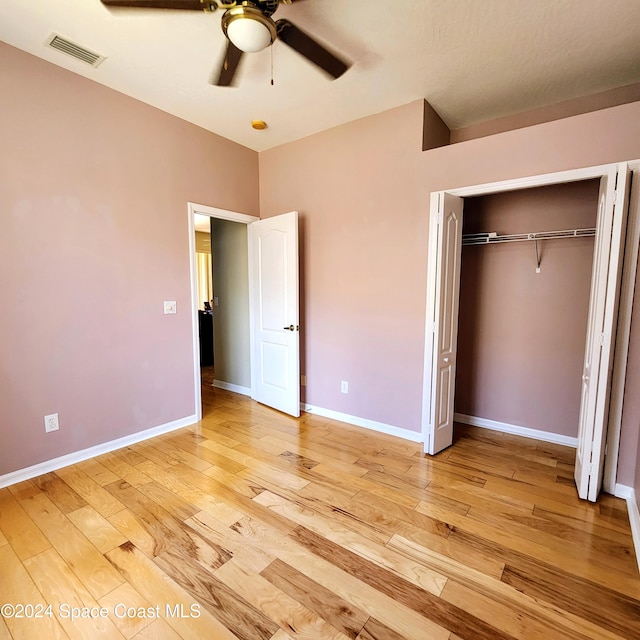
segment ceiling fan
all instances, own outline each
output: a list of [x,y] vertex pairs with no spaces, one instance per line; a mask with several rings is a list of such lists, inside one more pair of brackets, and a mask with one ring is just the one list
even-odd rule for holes
[[211,12],[221,9],[225,10],[221,19],[222,29],[227,39],[227,45],[225,55],[217,77],[212,83],[218,86],[228,86],[232,85],[241,60],[244,54],[263,50],[278,39],[324,71],[334,79],[338,78],[349,68],[349,64],[332,53],[312,37],[286,19],[273,20],[272,16],[280,4],[290,4],[295,0],[251,0],[235,1],[213,0],[100,0],[105,6],[153,9],[168,9]]

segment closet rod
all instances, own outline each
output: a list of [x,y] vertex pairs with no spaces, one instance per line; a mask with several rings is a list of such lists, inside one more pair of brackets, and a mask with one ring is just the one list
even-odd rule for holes
[[563,230],[517,234],[510,234],[500,235],[495,232],[472,234],[467,234],[462,236],[462,245],[472,245],[489,244],[506,242],[529,241],[543,240],[560,238],[583,237],[595,236],[596,228],[586,228],[584,229]]

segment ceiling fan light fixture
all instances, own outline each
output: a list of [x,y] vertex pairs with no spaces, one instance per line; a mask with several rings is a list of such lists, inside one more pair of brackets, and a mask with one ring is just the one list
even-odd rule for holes
[[248,53],[261,51],[270,45],[276,39],[277,33],[275,23],[258,9],[254,7],[244,5],[227,10],[222,19],[222,27],[225,34],[234,45],[242,51]]

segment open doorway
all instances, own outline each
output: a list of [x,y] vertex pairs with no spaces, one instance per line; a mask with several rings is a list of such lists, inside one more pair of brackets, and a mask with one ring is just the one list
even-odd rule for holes
[[[248,305],[242,300],[240,307],[249,308],[249,367],[250,387],[221,380],[216,370],[214,385],[231,391],[249,394],[254,400],[295,417],[300,413],[299,275],[298,211],[293,211],[261,220],[256,217],[188,202],[188,216],[194,373],[195,413],[197,421],[202,420],[202,396],[198,332],[198,293],[195,250],[195,214],[202,214],[214,219],[213,228],[217,229],[212,242],[214,281],[213,310],[224,303],[216,291],[216,254],[226,253],[230,258],[234,258],[233,248],[227,249],[230,240],[221,229],[235,227],[236,247],[247,246],[247,251],[234,268],[224,265],[217,270],[227,271],[231,282],[227,290],[234,293],[233,272],[243,273],[246,264],[248,276]],[[216,324],[214,316],[214,358],[216,369],[221,366],[222,350],[216,347]],[[232,329],[237,332],[245,319],[231,317]],[[236,236],[238,225],[224,226],[217,222],[241,223],[240,233]],[[216,238],[227,237],[216,250]],[[234,351],[232,361],[240,354]]]
[[245,395],[251,395],[251,368],[250,353],[248,257],[247,224],[195,213],[194,218],[195,230],[198,330],[203,416],[211,399],[210,387],[217,387]]
[[[457,363],[454,409],[454,421],[576,447],[581,395],[581,378],[586,338],[599,185],[599,180],[588,180],[467,198],[464,205]],[[497,234],[483,237],[483,231]],[[528,239],[535,234],[540,240]]]
[[[194,343],[193,353],[194,363],[195,411],[197,420],[203,419],[203,385],[221,388],[246,395],[251,394],[251,375],[249,351],[249,301],[247,245],[247,225],[259,219],[257,217],[207,206],[188,203],[190,249],[191,297]],[[210,286],[207,285],[207,274],[211,273]],[[210,262],[206,261],[207,248],[210,253]],[[198,257],[198,253],[204,253],[206,257]]]

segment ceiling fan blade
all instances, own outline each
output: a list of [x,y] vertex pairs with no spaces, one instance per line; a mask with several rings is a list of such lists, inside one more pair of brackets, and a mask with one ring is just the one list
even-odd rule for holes
[[218,8],[216,1],[200,0],[100,0],[106,6],[140,8],[165,9],[189,10],[196,11],[214,11]]
[[229,40],[228,40],[225,54],[217,79],[211,83],[217,86],[232,86],[235,75],[243,55],[243,51],[238,48]]
[[287,45],[332,76],[335,79],[341,76],[351,65],[337,57],[314,39],[292,23],[286,19],[281,19],[276,21],[277,32],[278,38]]

